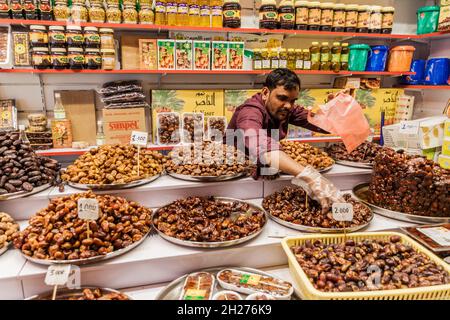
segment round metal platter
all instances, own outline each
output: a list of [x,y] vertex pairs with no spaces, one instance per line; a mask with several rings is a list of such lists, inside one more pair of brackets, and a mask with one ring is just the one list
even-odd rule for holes
[[237,245],[250,240],[258,236],[262,232],[264,228],[267,224],[268,219],[268,215],[266,211],[261,207],[245,201],[237,199],[232,198],[218,197],[214,197],[214,199],[224,202],[235,202],[246,203],[250,205],[254,209],[263,212],[265,216],[265,221],[263,226],[256,232],[248,236],[239,239],[219,242],[201,242],[182,240],[177,238],[171,237],[167,235],[161,231],[155,226],[153,222],[155,217],[159,212],[160,209],[166,207],[164,206],[155,211],[152,216],[152,223],[153,227],[160,236],[166,240],[179,245],[191,247],[209,248],[213,248],[226,247]]
[[367,199],[367,194],[369,186],[369,183],[365,183],[357,185],[353,189],[353,195],[360,201],[367,205],[376,213],[386,217],[402,221],[422,224],[441,223],[450,223],[450,217],[431,217],[415,215],[394,211],[377,206],[370,203]]
[[133,243],[126,247],[112,252],[105,255],[101,255],[84,259],[64,260],[59,260],[39,259],[31,257],[26,255],[21,252],[22,256],[26,259],[34,263],[44,265],[64,264],[83,265],[90,264],[114,258],[124,254],[130,251],[144,242],[147,237],[150,233],[152,229],[150,228],[148,232],[138,241]]
[[201,182],[215,182],[226,181],[235,179],[246,176],[249,174],[246,172],[241,172],[233,175],[213,176],[196,176],[179,174],[171,172],[167,172],[167,174],[175,178],[188,181]]
[[83,184],[75,183],[67,181],[66,183],[70,186],[78,189],[85,190],[113,190],[133,188],[139,186],[147,184],[154,181],[162,175],[160,174],[144,179],[133,181],[129,183],[121,184]]
[[6,243],[0,250],[0,256],[6,252],[9,248],[11,246],[12,242],[8,242],[10,243]]
[[0,195],[0,201],[3,201],[17,199],[22,198],[38,193],[47,189],[51,187],[52,185],[51,183],[47,183],[38,187],[36,187],[31,191],[29,192],[25,191],[21,191],[13,193],[8,194]]
[[[334,162],[331,166],[325,168],[319,169],[315,169],[320,173],[325,173],[329,171],[334,168],[335,163]],[[282,173],[281,173],[282,175],[287,176],[288,176],[288,174]]]
[[[178,300],[180,296],[186,278],[189,274],[180,277],[173,281],[160,291],[155,298],[155,300]],[[275,278],[279,278],[269,273],[256,269],[244,267],[222,267],[218,268],[212,268],[196,271],[194,272],[207,272],[213,274],[215,279],[218,272],[225,269],[233,269],[241,271],[254,273]],[[299,300],[299,293],[294,285],[294,292],[292,296],[291,295],[291,300]],[[216,280],[213,295],[218,292],[224,290]],[[244,298],[248,295],[242,293],[236,292]]]
[[[66,300],[70,298],[77,298],[83,296],[83,290],[86,289],[92,289],[90,290],[100,289],[103,293],[107,294],[112,293],[118,293],[123,294],[127,296],[129,300],[134,300],[130,296],[116,290],[108,288],[88,287],[83,287],[76,289],[71,289],[63,288],[57,290],[56,300]],[[52,300],[53,293],[54,292],[50,291],[45,293],[37,295],[32,296],[25,299],[26,300]]]
[[345,160],[336,160],[336,164],[340,164],[340,165],[352,167],[366,169],[373,169],[373,164],[369,163],[365,163],[349,161]]

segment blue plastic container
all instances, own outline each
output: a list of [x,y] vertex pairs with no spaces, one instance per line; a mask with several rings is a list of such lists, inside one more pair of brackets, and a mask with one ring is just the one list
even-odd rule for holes
[[417,74],[413,75],[403,76],[402,79],[402,83],[413,85],[419,85],[424,83],[425,75],[426,60],[413,60],[411,67],[411,72],[415,72]]
[[446,58],[436,58],[434,59],[429,59],[426,66],[425,77],[424,83],[427,85],[446,85],[449,77],[450,69],[450,59]]
[[385,70],[388,54],[389,47],[385,46],[373,46],[372,48],[371,46],[371,51],[369,54],[368,60],[366,68],[366,71],[383,71]]

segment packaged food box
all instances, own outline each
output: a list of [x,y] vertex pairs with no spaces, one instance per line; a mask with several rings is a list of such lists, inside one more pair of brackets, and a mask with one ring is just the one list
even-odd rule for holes
[[440,11],[439,21],[438,26],[438,31],[442,32],[450,30],[450,3],[449,5],[445,5],[441,6]]
[[13,99],[9,99],[7,100],[0,100],[0,110],[1,116],[0,129],[3,130],[8,130],[12,129],[16,130],[18,129],[17,116],[17,109],[15,105],[15,100]]
[[339,77],[335,78],[333,87],[336,88],[345,89],[349,88],[350,89],[356,89],[360,88],[361,82],[361,78],[357,77]]
[[176,69],[179,70],[192,70],[193,68],[193,52],[192,48],[193,44],[191,40],[176,40]]
[[215,284],[215,280],[213,276],[209,273],[205,272],[198,272],[187,276],[180,295],[179,300],[211,300],[213,293]]
[[211,68],[211,42],[209,41],[195,41],[194,39],[193,43],[194,51],[194,67],[193,65],[194,70],[210,70]]
[[123,109],[103,109],[103,117],[105,140],[106,144],[129,144],[132,131],[147,131],[145,108],[125,108]]
[[219,140],[220,136],[219,135],[224,138],[227,127],[227,120],[225,116],[215,116],[211,117],[207,117],[207,139],[213,141]]
[[450,156],[450,137],[445,139],[444,139],[442,147],[442,154],[446,156]]
[[158,145],[178,145],[181,141],[181,125],[180,114],[176,112],[162,112],[156,114],[156,141]]
[[438,159],[438,162],[441,167],[445,169],[449,169],[450,171],[450,156],[442,155],[440,155]]
[[157,57],[157,43],[156,39],[139,39],[139,45],[140,69],[145,70],[155,70],[158,68]]
[[204,131],[204,113],[194,113],[188,112],[182,114],[182,143],[200,143],[203,141]]
[[428,119],[424,119],[424,121],[420,121],[420,125],[419,136],[420,142],[422,149],[427,149],[442,146],[443,142],[444,132],[444,123],[447,118],[445,117],[433,117]]
[[161,70],[175,70],[175,40],[159,40],[157,41],[158,47],[158,69]]
[[228,50],[228,69],[233,70],[242,70],[243,68],[244,54],[244,42],[229,42],[228,45],[229,49]]
[[10,46],[11,40],[11,27],[9,26],[0,26],[0,66],[4,68],[6,67],[10,67],[11,65],[10,51],[11,45]]
[[226,70],[228,67],[228,59],[229,53],[228,46],[228,42],[218,41],[213,41],[212,44],[212,65],[211,69],[214,70]]
[[31,65],[30,61],[29,42],[29,34],[26,32],[13,32],[13,43],[14,61],[14,65],[17,66],[29,66]]
[[72,131],[71,121],[66,119],[61,120],[51,120],[51,126],[53,142],[53,148],[71,148],[73,140]]
[[450,138],[450,119],[447,119],[444,123],[444,137],[446,137]]

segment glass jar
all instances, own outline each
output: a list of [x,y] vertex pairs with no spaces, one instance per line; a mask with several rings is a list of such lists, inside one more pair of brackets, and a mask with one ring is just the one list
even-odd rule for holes
[[67,1],[56,1],[55,5],[53,9],[55,21],[62,21],[66,22],[69,20],[70,14],[70,10],[67,4]]
[[101,45],[101,49],[113,49],[115,48],[114,35],[114,30],[109,28],[100,28],[100,33]]
[[23,0],[23,6],[25,19],[32,20],[36,20],[37,18],[37,11],[36,4],[34,0]]
[[68,50],[68,57],[69,65],[70,69],[83,69],[85,59],[84,56],[83,49],[79,47],[69,47]]
[[123,22],[127,24],[137,24],[138,20],[138,13],[135,8],[135,6],[132,6],[128,5],[124,7],[122,14],[123,18]]
[[76,26],[72,25],[71,26],[67,26],[66,31],[66,35],[67,45],[73,47],[82,47],[84,42],[84,38],[80,26]]
[[142,24],[154,24],[154,22],[155,16],[153,11],[149,5],[141,5],[141,8],[139,12],[139,23]]
[[51,52],[50,58],[53,69],[65,69],[68,67],[68,63],[67,50],[64,48],[52,48],[50,52]]
[[281,48],[279,52],[279,68],[287,68],[288,60],[287,50],[285,48]]
[[340,70],[347,71],[349,68],[349,52],[350,54],[349,44],[347,43],[342,43],[341,51],[341,55],[340,59],[341,63]]
[[241,6],[239,2],[239,0],[225,0],[223,7],[223,27],[228,28],[240,28],[241,26]]
[[316,31],[320,29],[321,17],[321,6],[320,2],[310,2],[308,5],[309,14],[308,15],[308,30],[316,30]]
[[332,29],[333,21],[334,9],[334,5],[335,4],[327,2],[329,3],[322,3],[321,6],[321,17],[320,30],[323,31],[331,31]]
[[320,53],[320,70],[328,71],[331,70],[331,49],[328,42],[324,42],[321,44]]
[[64,26],[50,26],[48,31],[49,43],[51,48],[61,48],[65,47],[66,43],[66,37],[65,30]]
[[344,32],[345,30],[346,16],[346,5],[344,4],[336,4],[334,7],[333,26],[332,31],[337,32]]
[[352,32],[352,33],[356,32],[358,20],[358,5],[347,5],[346,8],[346,14],[345,31],[348,32]]
[[15,19],[24,19],[23,12],[23,4],[21,0],[10,0],[9,3],[11,11],[12,18]]
[[32,64],[35,69],[46,69],[51,67],[49,51],[48,47],[34,47],[32,50]]
[[49,0],[40,0],[39,3],[38,11],[39,11],[40,20],[53,20],[53,13],[52,2]]
[[93,23],[104,23],[105,21],[105,15],[106,17],[105,11],[102,4],[100,3],[92,3],[92,1],[88,12],[89,14],[89,21]]
[[270,70],[271,66],[271,61],[269,53],[269,51],[267,48],[263,48],[261,51],[262,65],[262,69],[265,70]]
[[283,0],[280,4],[278,11],[279,28],[282,29],[290,30],[295,28],[295,11],[294,2],[291,0]]
[[29,37],[31,46],[36,47],[40,47],[47,46],[48,44],[48,36],[47,31],[45,26],[39,25],[31,25],[30,28]]
[[76,23],[87,22],[88,18],[88,12],[85,5],[84,1],[80,1],[78,0],[77,2],[73,1],[72,4],[70,11],[71,16],[71,20]]
[[106,10],[106,19],[107,23],[121,23],[122,19],[122,13],[118,5],[108,5],[108,7]]
[[256,49],[253,50],[253,70],[262,70],[262,61],[261,50],[256,48]]
[[279,68],[279,56],[278,49],[276,48],[272,48],[271,50],[270,48],[269,55],[271,64],[270,65],[270,69],[274,70],[275,69]]
[[92,48],[87,48],[85,51],[85,56],[84,54],[85,60],[85,68],[94,70],[96,69],[100,69],[102,65],[102,59],[100,53],[100,49]]
[[372,6],[370,10],[371,16],[370,14],[369,33],[381,33],[382,23],[382,15],[381,11],[382,7],[380,6]]
[[85,48],[100,48],[100,36],[97,27],[85,27],[84,30],[84,40]]
[[310,47],[309,51],[311,55],[311,70],[320,70],[321,58],[321,49],[319,43],[320,42],[312,42],[312,46]]
[[393,7],[383,7],[382,10],[382,28],[381,32],[384,34],[391,34],[392,32],[394,20],[395,8]]
[[308,5],[308,1],[297,1],[295,2],[296,16],[296,29],[299,30],[307,30],[308,24],[308,11],[309,13]]
[[303,49],[303,56],[302,54],[303,61],[302,59],[303,65],[303,70],[311,70],[312,65],[311,60],[311,53],[309,49]]
[[103,49],[101,50],[102,58],[102,69],[105,70],[113,70],[115,67],[116,60],[115,59],[115,50],[113,49]]
[[263,29],[277,29],[278,21],[278,19],[277,4],[275,0],[263,0],[260,7],[259,12],[259,27]]
[[358,6],[358,17],[357,32],[360,33],[368,33],[369,29],[370,11],[370,6],[365,5],[362,5]]
[[290,47],[287,51],[287,68],[291,70],[295,70],[296,58],[295,49],[291,48]]

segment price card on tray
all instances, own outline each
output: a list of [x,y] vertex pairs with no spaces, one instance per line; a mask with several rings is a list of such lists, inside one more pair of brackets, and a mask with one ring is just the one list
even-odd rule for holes
[[99,217],[99,204],[97,200],[98,199],[86,198],[81,198],[79,199],[78,200],[78,216],[80,219],[87,220],[97,220]]
[[349,203],[333,203],[332,208],[332,213],[333,217],[336,221],[345,222],[351,222],[353,219],[353,205]]
[[405,121],[401,121],[400,124],[399,133],[404,134],[417,134],[419,130],[419,123],[417,122]]
[[62,286],[66,284],[68,282],[70,273],[71,265],[63,265],[55,264],[57,265],[53,265],[49,266],[45,279],[45,284],[51,286]]
[[148,137],[148,133],[146,132],[136,131],[132,131],[130,140],[130,144],[133,145],[145,147],[147,146]]

